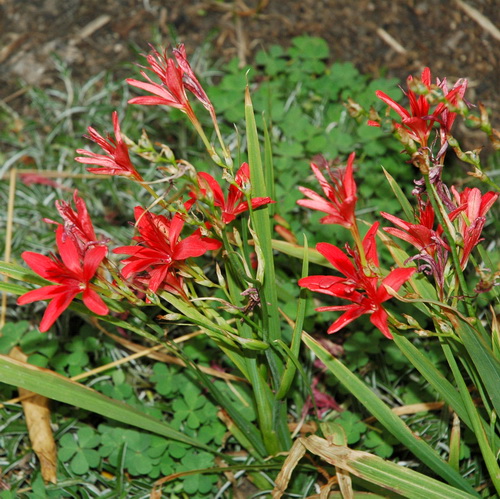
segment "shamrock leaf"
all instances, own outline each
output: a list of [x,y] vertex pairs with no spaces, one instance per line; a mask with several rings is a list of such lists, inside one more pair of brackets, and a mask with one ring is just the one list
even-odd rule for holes
[[366,438],[364,442],[365,446],[373,450],[374,453],[380,457],[387,458],[391,456],[393,452],[393,447],[389,444],[397,442],[388,435],[382,435],[378,432],[374,431],[370,431],[366,433]]
[[68,462],[72,472],[78,475],[82,475],[88,472],[90,468],[96,468],[100,463],[100,457],[98,452],[94,449],[100,442],[99,436],[94,430],[89,427],[83,427],[78,430],[76,434],[71,433],[67,433],[62,436],[59,442],[60,448],[58,454],[59,460],[64,463]]
[[360,416],[348,411],[343,411],[340,415],[336,420],[343,428],[346,434],[347,438],[347,443],[350,445],[358,442],[363,432],[366,431],[366,426],[361,420]]

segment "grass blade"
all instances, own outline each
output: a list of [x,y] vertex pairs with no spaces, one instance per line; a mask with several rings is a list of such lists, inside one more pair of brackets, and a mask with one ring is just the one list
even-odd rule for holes
[[353,450],[341,445],[331,445],[328,441],[314,435],[302,440],[303,445],[312,453],[320,456],[329,463],[358,477],[412,499],[428,499],[434,497],[453,499],[469,499],[478,495],[465,492],[420,473],[383,459],[370,453]]
[[18,361],[4,355],[0,355],[0,382],[23,388],[57,401],[76,406],[114,420],[140,428],[186,444],[212,452],[211,448],[195,440],[172,428],[167,424],[154,418],[127,404],[110,398],[94,390],[49,370]]
[[449,483],[464,491],[475,494],[474,490],[470,484],[435,452],[425,441],[416,437],[407,425],[384,404],[363,382],[337,359],[328,352],[308,334],[303,333],[302,339],[306,344],[338,379],[390,433],[404,445],[427,466]]

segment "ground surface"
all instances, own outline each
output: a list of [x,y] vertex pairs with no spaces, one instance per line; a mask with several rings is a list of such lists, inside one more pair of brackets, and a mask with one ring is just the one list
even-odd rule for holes
[[0,99],[20,112],[27,103],[20,83],[45,87],[58,85],[52,54],[56,55],[69,64],[75,78],[84,81],[104,69],[110,69],[120,75],[122,61],[137,61],[136,50],[147,52],[148,42],[162,40],[165,45],[173,41],[173,34],[187,46],[189,54],[202,44],[209,44],[215,57],[228,59],[236,55],[249,62],[257,49],[278,43],[286,45],[293,36],[306,34],[324,37],[330,45],[332,60],[352,61],[362,72],[377,75],[386,70],[389,75],[404,79],[409,73],[418,74],[425,65],[430,66],[435,76],[448,76],[451,82],[462,75],[470,80],[469,101],[480,100],[493,109],[498,118],[500,110],[496,92],[500,78],[498,59],[500,48],[500,12],[497,0],[259,0],[203,0],[0,0]]

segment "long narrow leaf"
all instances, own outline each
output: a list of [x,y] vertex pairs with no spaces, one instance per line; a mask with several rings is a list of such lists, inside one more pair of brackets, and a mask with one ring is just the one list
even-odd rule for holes
[[[271,342],[281,337],[280,319],[276,305],[278,301],[277,293],[276,282],[271,234],[271,226],[268,206],[265,206],[251,213],[254,229],[258,236],[265,263],[263,289],[265,300],[273,306],[267,307],[268,313],[269,325],[267,333],[269,337],[263,340]],[[248,149],[248,157],[250,169],[251,183],[251,193],[252,197],[264,197],[268,196],[268,189],[266,185],[260,151],[259,141],[258,137],[253,108],[248,88],[247,87],[245,98],[245,115]]]
[[[272,245],[273,249],[292,257],[299,259],[304,259],[304,249],[302,246],[284,241],[272,239]],[[328,261],[325,257],[320,254],[316,249],[312,248],[307,248],[308,260],[312,263],[324,266],[330,268],[334,268]]]
[[52,371],[18,361],[4,355],[0,355],[0,382],[23,388],[52,399],[84,409],[120,422],[140,428],[186,444],[213,452],[211,448],[184,434],[172,428],[167,424],[156,419],[125,403],[110,398],[90,388],[62,376]]
[[394,342],[411,363],[420,373],[426,380],[436,391],[439,395],[457,414],[462,421],[472,430],[472,425],[468,414],[459,394],[456,389],[442,374],[427,357],[406,338],[403,335],[397,334],[394,337]]
[[456,321],[456,331],[463,343],[474,364],[477,371],[486,389],[497,414],[500,414],[500,364],[499,360],[495,358],[493,351],[486,343],[481,335],[465,321]]
[[405,497],[416,499],[443,498],[452,499],[468,499],[478,496],[470,494],[410,469],[391,462],[369,453],[350,449],[341,445],[331,445],[328,441],[314,435],[300,441],[310,452],[320,456],[331,464],[365,480],[400,494]]
[[437,453],[423,440],[416,437],[404,422],[396,415],[373,393],[371,389],[367,386],[341,362],[335,358],[310,336],[303,332],[303,340],[306,344],[338,379],[366,408],[388,431],[403,444],[416,456],[431,469],[449,483],[464,491],[475,494],[474,490],[468,482],[447,463],[443,461]]
[[399,185],[395,180],[388,172],[385,168],[382,168],[383,171],[389,184],[400,204],[405,214],[407,221],[411,223],[415,223],[415,216],[411,205],[408,200],[406,196]]
[[[297,309],[297,315],[294,327],[293,328],[292,339],[290,349],[290,356],[287,361],[280,388],[275,397],[279,400],[285,397],[289,390],[296,373],[296,368],[301,342],[301,334],[305,316],[307,301],[307,296],[306,291],[304,288],[300,293]],[[306,236],[304,234],[304,246],[302,272],[301,276],[305,278],[308,274],[308,248]]]
[[487,436],[486,425],[479,417],[479,413],[473,401],[468,389],[465,381],[461,373],[454,355],[450,346],[443,343],[442,347],[453,374],[454,378],[470,417],[473,428],[473,432],[481,449],[481,453],[493,484],[499,494],[500,492],[500,470],[497,457],[498,451],[498,446],[491,447]]

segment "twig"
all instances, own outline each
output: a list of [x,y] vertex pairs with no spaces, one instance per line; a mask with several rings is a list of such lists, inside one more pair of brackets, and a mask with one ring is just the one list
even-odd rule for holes
[[382,39],[385,42],[394,50],[398,53],[402,54],[406,54],[407,50],[396,40],[386,31],[382,28],[378,27],[376,30],[377,33]]
[[486,31],[493,36],[496,40],[500,41],[500,30],[487,18],[480,12],[476,9],[461,0],[454,0],[460,8]]
[[82,41],[86,38],[90,37],[93,33],[101,28],[109,22],[110,22],[111,18],[109,15],[101,15],[90,22],[79,31],[73,39],[73,43]]

